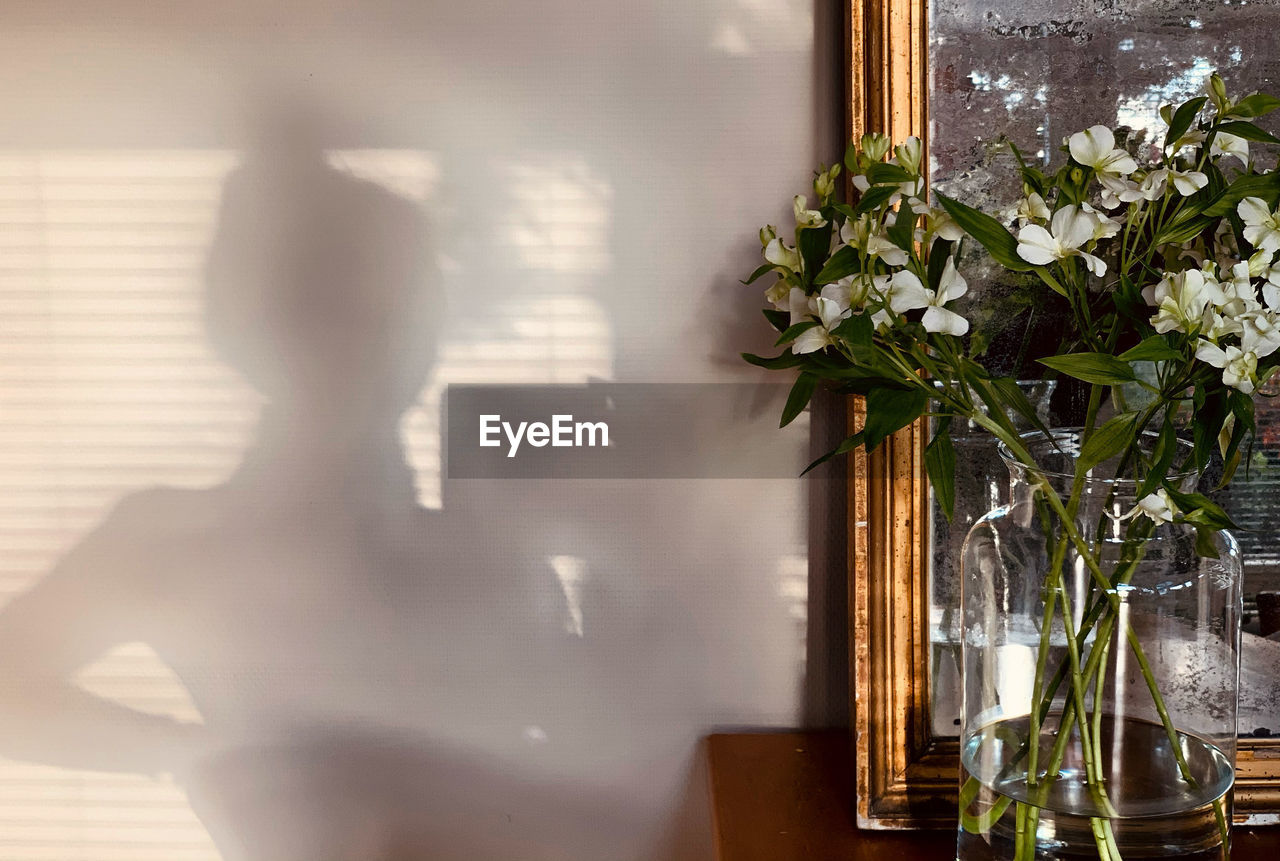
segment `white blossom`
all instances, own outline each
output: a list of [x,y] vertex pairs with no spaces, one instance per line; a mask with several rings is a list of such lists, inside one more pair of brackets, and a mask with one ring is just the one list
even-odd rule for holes
[[793,208],[797,227],[816,228],[824,226],[827,222],[819,210],[807,209],[807,198],[802,195],[796,195],[793,200]]
[[1106,272],[1106,264],[1099,258],[1082,250],[1082,246],[1093,239],[1098,222],[1094,215],[1084,211],[1075,205],[1068,205],[1054,212],[1048,229],[1036,224],[1025,225],[1019,230],[1017,252],[1021,258],[1034,265],[1044,265],[1073,256],[1081,256],[1092,274],[1100,276]]
[[780,237],[773,237],[764,248],[764,257],[771,264],[795,271],[800,269],[801,264],[799,255],[795,248],[788,246]]
[[1126,176],[1137,170],[1137,163],[1125,150],[1116,148],[1114,134],[1110,129],[1102,125],[1096,125],[1088,129],[1071,135],[1068,141],[1068,145],[1072,158],[1080,164],[1093,168],[1101,180],[1102,176],[1112,177]]
[[1177,511],[1166,490],[1161,488],[1139,500],[1130,515],[1139,514],[1147,517],[1158,524],[1168,523],[1172,522]]
[[1142,185],[1129,178],[1106,175],[1099,175],[1099,180],[1103,188],[1100,199],[1101,205],[1106,209],[1114,209],[1122,205],[1144,199],[1146,195]]
[[1203,339],[1199,341],[1195,355],[1200,360],[1223,371],[1222,380],[1224,385],[1237,389],[1246,394],[1252,394],[1255,388],[1258,356],[1235,346],[1221,347],[1211,341]]
[[952,219],[951,215],[940,206],[931,206],[924,214],[925,224],[928,224],[929,233],[949,242],[958,242],[964,238],[964,229]]
[[1181,171],[1174,169],[1168,169],[1168,179],[1181,196],[1189,196],[1207,185],[1208,181],[1207,175],[1198,171]]
[[1241,349],[1246,353],[1251,353],[1259,358],[1270,355],[1280,348],[1280,318],[1274,313],[1259,310],[1249,312],[1242,317]]
[[1052,214],[1044,200],[1038,193],[1032,192],[1025,199],[1021,200],[1011,215],[1024,225],[1031,222],[1048,222],[1051,218]]
[[1245,225],[1243,233],[1246,240],[1256,248],[1273,253],[1280,249],[1280,222],[1264,201],[1256,197],[1245,197],[1237,206],[1237,212]]
[[1201,327],[1206,310],[1217,290],[1216,282],[1202,270],[1193,269],[1176,273],[1166,273],[1158,283],[1144,289],[1143,295],[1149,305],[1155,306],[1157,311],[1150,321],[1157,333],[1163,334],[1174,330],[1189,334],[1196,331]]
[[1248,142],[1243,138],[1227,133],[1217,132],[1210,148],[1210,158],[1222,155],[1236,157],[1243,164],[1248,164],[1249,158],[1249,151]]
[[955,268],[953,258],[948,258],[940,278],[937,292],[929,291],[931,295],[922,319],[923,327],[930,332],[962,336],[969,330],[969,322],[959,314],[944,307],[947,303],[964,296],[967,291],[967,283]]
[[927,307],[934,297],[932,291],[925,287],[916,275],[908,270],[903,269],[895,272],[890,276],[881,276],[887,280],[876,279],[876,289],[885,306],[873,314],[872,321],[876,329],[883,329],[892,322],[893,315]]

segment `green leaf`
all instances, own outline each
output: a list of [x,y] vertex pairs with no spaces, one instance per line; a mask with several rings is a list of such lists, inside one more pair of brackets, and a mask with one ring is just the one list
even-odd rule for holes
[[805,276],[810,279],[821,270],[824,261],[830,249],[832,229],[832,225],[830,220],[821,227],[802,228],[797,231],[797,248],[802,259]]
[[934,495],[946,519],[950,522],[954,512],[956,455],[949,433],[950,416],[940,421],[933,438],[925,451],[924,458],[926,469]]
[[921,388],[913,388],[909,390],[885,389],[875,389],[867,394],[866,403],[865,445],[869,452],[878,447],[882,441],[893,433],[908,425],[924,413],[929,399]]
[[1177,450],[1177,438],[1171,412],[1167,412],[1163,426],[1152,451],[1152,463],[1138,491],[1138,499],[1144,498],[1161,486],[1165,479]]
[[911,181],[916,178],[902,166],[882,162],[871,166],[866,175],[872,186],[886,183],[897,184]]
[[1164,484],[1165,490],[1177,508],[1181,519],[1195,526],[1216,530],[1239,528],[1222,508],[1202,493],[1194,492],[1183,492],[1167,480]]
[[927,277],[927,286],[937,291],[947,261],[950,257],[954,242],[935,237],[929,251]]
[[1137,416],[1136,412],[1125,412],[1115,416],[1093,431],[1085,441],[1077,460],[1079,470],[1086,471],[1118,455],[1131,445],[1135,436],[1135,425]]
[[858,146],[856,141],[851,141],[847,147],[843,159],[844,165],[850,174],[856,174],[858,170]]
[[887,229],[886,234],[890,241],[905,251],[912,252],[914,244],[914,232],[917,220],[917,216],[905,199],[900,205],[893,225]]
[[1000,222],[986,213],[938,193],[938,198],[948,213],[964,231],[981,244],[997,263],[1012,271],[1028,271],[1035,268],[1017,255],[1017,240]]
[[1217,126],[1215,132],[1229,134],[1251,141],[1275,144],[1280,144],[1280,139],[1269,133],[1252,123],[1245,121],[1230,121]]
[[889,199],[900,191],[896,186],[873,186],[862,194],[854,210],[855,214],[859,215],[876,210],[888,203]]
[[1192,425],[1195,467],[1197,471],[1203,471],[1217,446],[1217,439],[1228,412],[1228,403],[1226,394],[1221,391],[1210,393],[1198,385],[1195,392],[1195,420]]
[[1165,336],[1157,334],[1146,339],[1136,346],[1121,354],[1119,358],[1124,362],[1145,361],[1156,362],[1160,361],[1177,360],[1181,358],[1181,354],[1168,345]]
[[1156,234],[1152,244],[1159,245],[1170,243],[1184,243],[1198,235],[1208,228],[1215,225],[1216,219],[1195,212],[1193,208],[1189,208],[1180,212]]
[[847,344],[854,359],[862,364],[871,365],[876,363],[877,358],[873,343],[874,331],[870,314],[863,313],[852,315],[841,322],[832,332],[833,336],[839,338]]
[[774,264],[766,263],[759,267],[746,279],[739,282],[745,285],[750,285],[764,275],[774,270]]
[[774,358],[763,357],[749,353],[740,354],[745,361],[756,366],[771,370],[779,370],[791,368],[804,364],[805,360],[803,356],[788,351]]
[[1196,526],[1195,530],[1196,534],[1195,551],[1197,555],[1204,558],[1215,559],[1220,558],[1214,540],[1218,531],[1210,527]]
[[1136,376],[1131,366],[1125,361],[1104,353],[1076,353],[1044,358],[1037,361],[1068,376],[1091,383],[1106,385],[1117,385],[1134,381]]
[[1207,97],[1202,96],[1191,100],[1181,105],[1175,113],[1170,123],[1165,139],[1165,147],[1169,146],[1184,135],[1207,100]]
[[1203,214],[1212,217],[1219,217],[1235,212],[1238,203],[1246,197],[1252,196],[1261,198],[1273,205],[1280,194],[1280,174],[1273,172],[1268,174],[1241,176],[1228,186],[1204,209]]
[[818,466],[836,457],[847,453],[861,446],[864,438],[864,432],[860,431],[842,441],[837,447],[818,458],[811,463],[802,471],[801,475],[806,474]]
[[1002,396],[1006,405],[1035,429],[1047,435],[1050,433],[1034,407],[1027,398],[1025,393],[1014,378],[996,378],[991,380],[991,384]]
[[790,315],[786,312],[770,308],[766,308],[761,311],[766,318],[775,329],[780,332],[784,331],[789,325]]
[[789,394],[782,413],[780,427],[784,427],[791,423],[805,408],[811,399],[817,386],[818,378],[809,372],[801,372],[798,377]]
[[814,280],[815,285],[823,285],[837,281],[850,275],[855,274],[861,270],[861,257],[859,251],[852,246],[844,245],[839,248],[827,261]]
[[830,206],[834,211],[842,215],[847,219],[856,218],[856,213],[853,207],[844,203],[835,203]]
[[774,346],[780,346],[792,342],[802,333],[819,325],[818,321],[808,320],[790,326],[785,329],[774,344]]
[[1041,171],[1028,165],[1018,147],[1011,141],[1006,141],[1017,161],[1023,181],[1032,191],[1044,197],[1046,193],[1047,179]]
[[1249,118],[1260,117],[1280,108],[1280,100],[1273,96],[1261,93],[1256,93],[1240,100],[1231,110],[1231,115]]

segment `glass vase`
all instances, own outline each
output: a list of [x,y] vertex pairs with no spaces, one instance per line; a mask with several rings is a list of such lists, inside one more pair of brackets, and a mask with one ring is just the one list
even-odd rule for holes
[[1022,437],[1034,468],[1001,449],[1012,478],[1009,502],[985,515],[970,531],[963,550],[962,635],[961,815],[956,854],[959,861],[1167,857],[1226,861],[1229,853],[1230,794],[1234,773],[1241,608],[1241,562],[1231,534],[1219,531],[1206,548],[1190,525],[1158,522],[1135,512],[1138,484],[1113,464],[1100,465],[1078,480],[1074,476],[1081,432],[1067,429]]

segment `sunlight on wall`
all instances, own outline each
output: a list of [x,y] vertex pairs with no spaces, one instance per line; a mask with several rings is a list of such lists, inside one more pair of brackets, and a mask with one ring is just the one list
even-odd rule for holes
[[[204,336],[202,271],[223,181],[238,161],[233,151],[0,152],[0,547],[0,607],[38,580],[126,493],[147,486],[210,487],[226,479],[252,438],[261,398],[213,356]],[[511,189],[510,219],[495,226],[496,258],[513,260],[513,285],[486,291],[484,303],[460,307],[446,302],[450,315],[434,376],[402,427],[423,505],[441,506],[439,396],[448,382],[578,382],[612,375],[612,342],[609,325],[588,284],[608,268],[611,188],[574,157],[541,156],[492,166],[496,186]],[[0,761],[0,859],[214,859],[217,853],[174,782],[142,776],[108,775]],[[79,674],[82,687],[131,707],[193,721],[199,718],[177,679],[144,644],[115,649]],[[429,153],[405,150],[353,150],[330,153],[332,164],[431,208],[440,180],[439,162]]]

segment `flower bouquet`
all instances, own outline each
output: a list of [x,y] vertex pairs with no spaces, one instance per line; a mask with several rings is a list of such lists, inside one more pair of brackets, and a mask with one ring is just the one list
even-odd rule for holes
[[[1241,605],[1239,556],[1227,514],[1211,499],[1210,473],[1221,487],[1230,481],[1254,432],[1254,398],[1280,362],[1280,174],[1262,168],[1256,151],[1280,142],[1253,122],[1280,105],[1264,93],[1232,100],[1215,74],[1204,96],[1162,109],[1163,135],[1152,141],[1096,125],[1065,139],[1056,169],[1030,163],[1010,144],[1023,194],[1011,211],[994,216],[925,188],[921,142],[867,134],[814,180],[815,204],[797,195],[792,243],[768,226],[760,234],[765,262],[744,283],[771,276],[764,315],[779,333],[777,357],[744,356],[756,366],[798,372],[781,419],[785,426],[805,408],[820,383],[865,398],[865,425],[809,467],[859,447],[872,451],[894,432],[925,416],[934,428],[923,458],[937,504],[950,517],[954,506],[953,422],[972,422],[994,436],[1013,477],[1011,501],[980,519],[965,541],[962,610],[963,686],[959,858],[1133,857],[1157,854],[1228,857]],[[1037,362],[1043,375],[1084,389],[1082,415],[1072,428],[1048,428],[1013,377],[995,373],[964,313],[964,246],[975,244],[1012,278],[1048,289],[1068,311],[1057,349]],[[857,195],[842,203],[835,192],[843,169]]]

